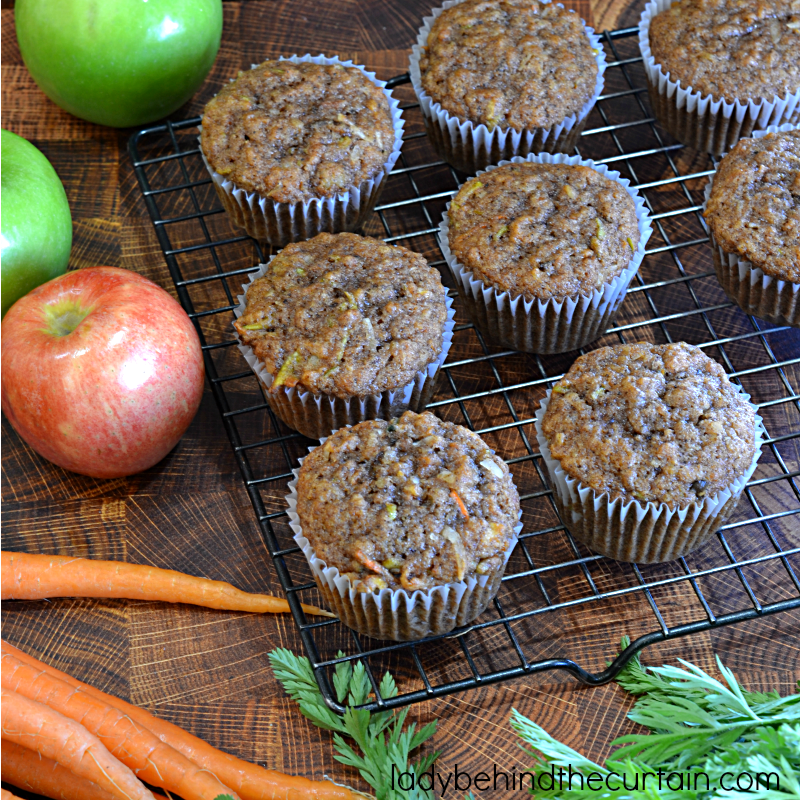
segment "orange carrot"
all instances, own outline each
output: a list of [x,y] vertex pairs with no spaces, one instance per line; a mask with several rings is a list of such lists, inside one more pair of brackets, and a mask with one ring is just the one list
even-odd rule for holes
[[279,772],[262,768],[215,749],[210,745],[173,724],[155,717],[145,710],[102,692],[28,655],[2,640],[2,654],[10,653],[22,662],[41,669],[73,686],[103,700],[126,714],[136,722],[148,728],[162,741],[172,746],[200,767],[213,772],[223,783],[236,791],[243,800],[357,800],[362,794],[326,781],[313,781],[305,778],[285,775]]
[[357,560],[370,570],[380,575],[388,576],[391,580],[391,576],[387,569],[374,560],[367,557],[362,550],[357,549],[354,554]]
[[221,794],[234,793],[208,771],[202,770],[187,758],[160,740],[150,731],[107,703],[76,688],[42,670],[25,664],[10,654],[4,653],[2,657],[2,687],[45,705],[80,724],[99,739],[112,755],[132,770],[140,780],[176,793],[186,800],[213,800]]
[[[58,800],[116,800],[115,796],[110,794],[92,782],[78,776],[52,759],[46,758],[33,751],[9,741],[2,740],[2,779],[18,788]],[[154,794],[155,800],[166,800],[163,796]]]
[[[190,576],[176,571],[114,561],[99,561],[61,556],[32,554],[2,551],[2,600],[35,600],[56,597],[77,597],[120,598],[192,604],[216,609],[256,612],[289,612],[287,600],[267,595],[248,593],[235,588],[229,583]],[[332,613],[313,606],[303,605],[305,613],[334,617]]]
[[469,519],[469,514],[467,508],[458,494],[455,490],[450,490],[450,496],[454,498],[457,503],[462,514],[466,519]]
[[0,789],[0,800],[22,800],[19,797],[4,789]]
[[154,800],[152,795],[129,769],[112,756],[101,742],[78,723],[44,705],[4,688],[0,688],[2,738],[36,751],[42,755],[58,762],[78,775],[91,781],[121,800]]

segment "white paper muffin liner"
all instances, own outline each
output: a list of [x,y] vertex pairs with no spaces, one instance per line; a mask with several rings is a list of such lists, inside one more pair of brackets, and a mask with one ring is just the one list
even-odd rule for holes
[[352,231],[362,226],[375,205],[388,177],[400,154],[404,124],[399,102],[386,87],[386,83],[377,79],[374,73],[350,61],[342,61],[336,57],[314,56],[307,54],[303,56],[279,57],[293,63],[309,62],[322,65],[337,64],[358,69],[383,91],[389,103],[394,130],[394,142],[387,161],[374,177],[333,197],[314,198],[296,203],[279,203],[255,193],[244,191],[211,167],[201,149],[201,155],[223,206],[234,222],[252,237],[276,247],[282,247],[291,242],[306,240],[322,232],[338,233]]
[[656,117],[675,139],[697,150],[719,155],[730,150],[739,139],[751,135],[754,130],[784,123],[800,121],[800,89],[781,98],[741,101],[737,99],[730,103],[720,98],[694,91],[691,86],[682,87],[680,81],[670,80],[670,73],[665,73],[652,56],[649,41],[649,29],[652,18],[669,7],[674,0],[650,0],[642,13],[639,24],[639,41],[647,79],[649,97]]
[[[720,245],[709,225],[709,235],[715,269],[719,281],[727,296],[745,312],[774,323],[800,327],[800,283],[780,279],[766,274],[747,260],[739,257],[736,253],[728,252]],[[751,137],[760,138],[770,133],[797,130],[800,125],[787,123],[780,126],[771,126],[764,130],[754,131]],[[712,174],[704,190],[703,212],[705,211],[712,189],[714,176]]]
[[546,300],[536,299],[528,300],[522,295],[511,296],[508,291],[500,291],[484,283],[456,259],[449,246],[448,202],[440,226],[441,247],[469,316],[483,335],[493,343],[521,351],[543,354],[561,353],[577,349],[600,337],[610,325],[626,294],[628,286],[639,268],[644,257],[646,244],[652,232],[650,217],[644,202],[636,189],[630,187],[630,182],[604,165],[575,156],[543,154],[514,158],[481,171],[478,175],[509,163],[534,163],[563,164],[587,166],[622,185],[634,201],[639,231],[639,243],[627,267],[617,276],[602,286],[586,294],[576,294],[560,300],[553,298]]
[[297,510],[297,486],[299,469],[294,469],[294,479],[287,485],[291,492],[286,498],[293,537],[307,559],[318,587],[328,605],[345,625],[365,635],[378,639],[400,641],[412,641],[431,636],[445,634],[474,620],[486,609],[499,590],[508,560],[517,542],[522,526],[521,522],[515,526],[513,539],[504,554],[502,564],[491,574],[472,576],[464,580],[409,593],[404,589],[385,589],[369,592],[358,592],[359,580],[352,581],[318,557],[302,530]]
[[[550,477],[554,499],[563,523],[574,537],[596,552],[619,561],[646,563],[667,562],[687,554],[704,544],[734,512],[745,486],[755,471],[763,442],[768,437],[761,418],[757,413],[755,419],[755,452],[751,463],[743,475],[719,493],[682,508],[671,508],[663,503],[627,501],[617,497],[611,502],[607,493],[600,494],[580,481],[567,475],[557,460],[553,458],[542,429],[542,420],[547,409],[552,390],[548,391],[535,415],[536,436]],[[734,384],[734,388],[749,402],[750,396]]]
[[[430,401],[434,391],[439,372],[450,350],[455,325],[453,299],[446,295],[447,316],[442,339],[442,348],[437,358],[417,373],[411,382],[400,388],[362,397],[357,395],[347,399],[298,391],[296,387],[284,388],[278,393],[268,391],[274,378],[255,354],[252,348],[242,343],[235,328],[239,350],[264,387],[269,405],[277,416],[290,427],[308,437],[319,439],[327,436],[336,429],[370,419],[389,419],[399,416],[407,410],[421,412]],[[273,255],[266,264],[259,265],[259,269],[250,274],[250,282],[242,287],[243,293],[237,297],[239,304],[233,311],[237,319],[245,312],[247,290],[254,281],[265,274]]]
[[409,70],[412,84],[420,104],[428,137],[436,151],[451,165],[470,175],[487,166],[512,157],[542,152],[572,152],[585,125],[586,119],[603,90],[606,61],[602,41],[592,28],[584,25],[591,47],[595,50],[598,72],[594,92],[577,114],[571,115],[551,128],[535,128],[518,131],[512,128],[494,127],[491,131],[484,123],[476,124],[469,120],[463,120],[451,114],[438,103],[433,101],[423,88],[419,62],[433,23],[443,11],[464,0],[446,0],[441,7],[432,10],[432,15],[424,19],[410,57]]

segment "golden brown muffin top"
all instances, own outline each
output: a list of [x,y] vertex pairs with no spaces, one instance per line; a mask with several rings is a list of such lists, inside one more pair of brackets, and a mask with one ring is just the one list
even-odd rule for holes
[[201,147],[210,165],[237,187],[283,203],[294,203],[314,198],[335,196],[374,177],[383,168],[394,147],[394,129],[388,100],[382,89],[357,68],[290,61],[267,61],[252,69],[240,73],[237,79],[227,85],[205,107],[202,122]]
[[610,497],[682,507],[718,493],[746,472],[755,454],[755,410],[730,383],[722,367],[696,347],[685,343],[655,345],[644,342],[601,348],[578,358],[562,380],[555,385],[541,425],[552,455],[569,476]]
[[653,57],[664,73],[670,73],[670,79],[703,95],[742,101],[781,97],[800,90],[800,6],[796,0],[679,0],[650,20],[649,43]]
[[394,421],[366,421],[350,428],[340,429],[306,457],[299,472],[297,511],[304,534],[317,556],[352,580],[360,580],[359,588],[368,591],[385,588],[413,590],[428,588],[498,571],[504,563],[504,554],[512,542],[520,508],[518,494],[507,466],[476,434],[459,425],[442,421],[429,412],[419,414],[409,411]]
[[272,389],[297,386],[299,390],[345,398],[374,394],[403,387],[440,355],[447,313],[446,292],[437,269],[429,267],[424,257],[407,249],[351,233],[321,234],[307,241],[288,245],[270,262],[266,273],[247,288],[245,313],[234,323],[242,343],[249,345],[274,379]]
[[511,127],[517,130],[541,127],[548,128],[579,112],[594,93],[598,70],[595,53],[585,31],[584,23],[576,14],[551,3],[542,3],[537,0],[466,0],[443,11],[433,24],[420,59],[420,69],[423,88],[431,98],[455,116],[489,126]]
[[463,185],[451,204],[448,215],[450,249],[459,262],[485,283],[500,291],[532,298],[547,299],[585,293],[606,283],[626,268],[639,244],[639,231],[634,201],[622,185],[586,166],[522,162],[509,164],[489,170]]
[[761,138],[743,139],[722,159],[713,183],[705,215],[717,241],[727,252],[734,253],[773,277],[800,283],[800,130],[771,133]]

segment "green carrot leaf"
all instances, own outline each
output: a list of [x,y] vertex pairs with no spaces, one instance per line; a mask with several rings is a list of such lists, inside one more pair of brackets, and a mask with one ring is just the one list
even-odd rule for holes
[[[622,736],[610,745],[616,749],[603,764],[593,763],[514,710],[510,724],[526,745],[521,745],[532,758],[536,797],[563,800],[588,800],[599,797],[614,800],[800,800],[800,693],[783,697],[777,692],[749,692],[741,686],[732,672],[716,659],[721,680],[687,661],[679,660],[680,666],[644,667],[637,655],[621,671],[617,681],[629,694],[639,697],[628,717],[650,731]],[[594,788],[583,784],[592,772],[597,776]],[[621,645],[623,650],[630,644],[626,636]]]
[[[333,680],[334,686],[337,696],[338,703],[344,703],[350,690],[350,685],[353,673],[352,662],[343,662],[336,665]],[[340,650],[337,654],[337,658],[344,657],[344,653]]]
[[[338,762],[355,769],[375,793],[377,800],[434,800],[433,792],[419,789],[416,779],[410,789],[400,789],[398,777],[404,774],[417,776],[432,766],[439,752],[425,754],[417,763],[411,763],[410,755],[435,734],[436,722],[430,723],[417,731],[414,724],[406,725],[408,710],[371,712],[358,706],[366,704],[373,695],[372,686],[363,662],[340,662],[334,669],[333,686],[338,702],[347,706],[344,716],[340,717],[328,708],[320,691],[309,661],[284,649],[277,649],[268,654],[274,673],[291,699],[297,703],[301,713],[320,728],[333,731],[334,758]],[[386,673],[381,680],[378,690],[383,699],[397,697],[398,689],[392,676]],[[343,658],[344,654],[339,652],[336,658]]]

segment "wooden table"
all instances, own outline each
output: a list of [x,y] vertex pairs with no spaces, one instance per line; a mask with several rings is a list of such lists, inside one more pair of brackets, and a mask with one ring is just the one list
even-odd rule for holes
[[[277,646],[302,651],[292,618],[214,612],[193,607],[140,602],[67,599],[48,602],[7,603],[1,627],[6,640],[95,686],[146,707],[228,751],[271,768],[316,778],[327,775],[365,789],[356,774],[334,762],[330,736],[309,724],[283,694],[268,665],[266,653]],[[147,563],[229,581],[246,590],[282,593],[264,546],[214,403],[208,390],[198,416],[175,451],[152,470],[126,479],[99,481],[65,472],[32,453],[3,418],[3,548]],[[15,41],[12,10],[3,3],[3,126],[33,141],[50,159],[63,180],[72,209],[75,235],[70,268],[109,264],[141,272],[172,292],[171,282],[125,148],[131,132],[108,129],[76,119],[53,105],[36,87],[23,64]],[[589,757],[602,759],[613,737],[636,729],[625,717],[632,703],[614,684],[588,690],[563,672],[550,672],[413,706],[411,719],[441,719],[433,745],[442,750],[441,770],[523,769],[527,762],[506,722],[513,706]],[[223,45],[213,71],[197,96],[173,117],[193,117],[235,72],[269,56],[320,51],[356,60],[387,78],[404,71],[420,18],[429,10],[429,0],[384,0],[380,4],[343,0],[226,2]],[[645,661],[659,664],[681,656],[711,670],[715,652],[753,689],[777,688],[788,694],[799,676],[800,614],[791,612],[649,648]],[[599,668],[612,649],[587,611],[572,615],[569,653],[555,652]],[[574,6],[599,29],[635,25],[642,3],[627,6],[623,0],[579,0]],[[401,680],[408,665],[396,663]],[[790,457],[800,462],[796,442]]]

